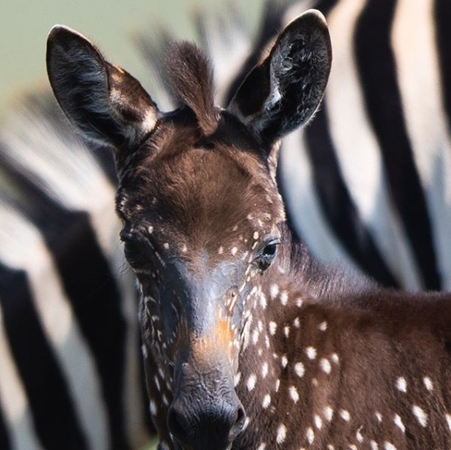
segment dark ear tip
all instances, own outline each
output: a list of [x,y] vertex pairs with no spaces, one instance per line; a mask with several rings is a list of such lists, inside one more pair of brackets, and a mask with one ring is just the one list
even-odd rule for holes
[[47,60],[47,64],[50,64],[56,56],[60,57],[68,51],[75,49],[81,50],[84,52],[88,52],[99,62],[104,63],[103,58],[98,50],[85,36],[69,27],[62,25],[54,25],[51,29],[48,35],[47,42],[47,52],[46,56]]
[[[78,35],[78,33],[71,29],[65,26],[61,25],[54,25],[51,29],[48,35],[47,40],[47,49],[46,56],[47,66],[49,70],[51,64],[54,59],[55,51],[62,47],[67,47],[67,44],[71,42],[74,36]],[[52,72],[48,70],[50,77]]]
[[87,38],[80,33],[64,25],[57,24],[52,27],[48,35],[47,42],[49,46],[54,44],[58,44],[63,45],[67,43],[79,43],[92,45]]
[[314,9],[310,9],[303,13],[292,21],[291,23],[297,22],[300,26],[302,23],[302,27],[304,30],[309,29],[319,29],[328,30],[328,28],[325,16],[318,10]]
[[318,10],[314,9],[310,9],[305,12],[292,21],[293,25],[295,22],[299,28],[303,30],[303,33],[308,33],[314,38],[320,36],[323,38],[320,40],[326,43],[327,51],[331,60],[332,56],[332,51],[329,31],[326,19],[324,15]]
[[75,35],[81,36],[76,31],[66,26],[57,24],[52,27],[48,35],[48,40],[49,42],[57,40],[58,41],[73,37]]
[[305,12],[302,16],[306,19],[313,22],[317,24],[320,24],[327,27],[327,24],[325,16],[321,13],[321,11],[314,9],[310,9]]

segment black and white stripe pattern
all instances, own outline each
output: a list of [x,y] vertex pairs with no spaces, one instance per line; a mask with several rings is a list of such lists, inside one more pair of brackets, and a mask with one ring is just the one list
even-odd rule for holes
[[[410,289],[450,289],[451,285],[451,186],[450,137],[451,97],[451,45],[449,26],[451,4],[448,0],[308,0],[267,5],[259,34],[252,37],[244,20],[235,9],[197,21],[201,44],[209,50],[216,72],[218,98],[223,105],[249,68],[257,62],[281,26],[311,6],[326,13],[335,50],[333,70],[323,106],[310,126],[285,138],[281,154],[280,183],[285,194],[289,217],[295,230],[321,259],[343,263],[370,275],[385,284]],[[123,262],[122,251],[118,243],[118,224],[113,211],[114,183],[108,151],[92,151],[62,120],[54,103],[38,95],[8,120],[0,134],[0,449],[136,449],[148,436],[146,401],[142,388],[133,280]],[[142,47],[154,73],[158,73],[158,53],[164,53],[166,38],[152,43],[143,38]],[[163,108],[170,105],[163,78],[155,76],[153,94]]]
[[[282,182],[290,204],[291,218],[308,242],[310,232],[320,245],[310,244],[315,252],[326,258],[329,249],[323,249],[329,230],[320,236],[316,226],[304,221],[308,213],[293,202],[293,195],[304,195],[303,185],[298,185],[301,175],[296,170],[307,159],[312,168],[312,190],[319,194],[320,222],[328,222],[347,254],[365,271],[383,283],[414,289],[449,289],[451,281],[449,270],[451,254],[449,232],[451,228],[449,206],[451,141],[442,92],[440,62],[446,56],[439,53],[436,10],[440,7],[451,13],[451,4],[443,1],[422,0],[417,2],[382,0],[329,2],[327,13],[334,46],[334,65],[323,108],[308,129],[291,137],[282,156]],[[335,176],[330,184],[329,168]]]
[[0,201],[0,415],[0,440],[2,449],[117,449],[138,448],[148,437],[146,403],[141,377],[135,298],[133,280],[124,263],[118,237],[118,223],[114,213],[114,186],[90,149],[53,113],[57,111],[54,102],[46,104],[42,98],[29,104],[10,119],[1,136],[2,195]]

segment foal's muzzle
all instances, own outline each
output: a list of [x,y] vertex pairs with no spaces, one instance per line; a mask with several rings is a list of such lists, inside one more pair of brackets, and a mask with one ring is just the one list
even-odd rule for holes
[[168,426],[171,433],[184,449],[197,450],[225,450],[229,448],[236,437],[243,429],[245,421],[245,411],[235,392],[234,387],[217,372],[214,370],[206,376],[196,376],[192,378],[185,379],[168,412]]

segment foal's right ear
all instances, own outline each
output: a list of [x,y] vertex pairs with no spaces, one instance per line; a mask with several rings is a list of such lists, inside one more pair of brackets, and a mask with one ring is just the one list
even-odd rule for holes
[[107,62],[95,46],[80,34],[66,27],[56,25],[50,32],[47,43],[47,69],[50,82],[57,101],[68,118],[88,138],[120,148],[131,148],[140,144],[144,137],[154,129],[158,115],[158,108],[137,80],[122,69]]
[[267,57],[249,73],[238,90],[228,108],[237,115],[258,138],[269,143],[273,143],[297,127],[306,123],[313,115],[321,102],[330,72],[332,57],[330,37],[324,16],[318,11],[310,10],[295,19],[281,32]]

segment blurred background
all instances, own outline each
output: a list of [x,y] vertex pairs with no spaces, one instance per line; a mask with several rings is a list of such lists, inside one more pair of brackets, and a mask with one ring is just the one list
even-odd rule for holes
[[[63,24],[73,28],[92,39],[109,59],[124,67],[139,79],[146,85],[146,72],[132,41],[132,36],[138,32],[150,33],[161,25],[170,27],[178,38],[192,39],[194,35],[192,14],[200,8],[214,9],[225,2],[218,0],[142,0],[120,1],[98,0],[16,0],[0,0],[0,53],[1,57],[0,72],[0,122],[20,94],[26,91],[39,89],[47,85],[45,70],[45,43],[48,32],[54,24]],[[256,23],[262,0],[247,0],[241,5],[252,25]]]

